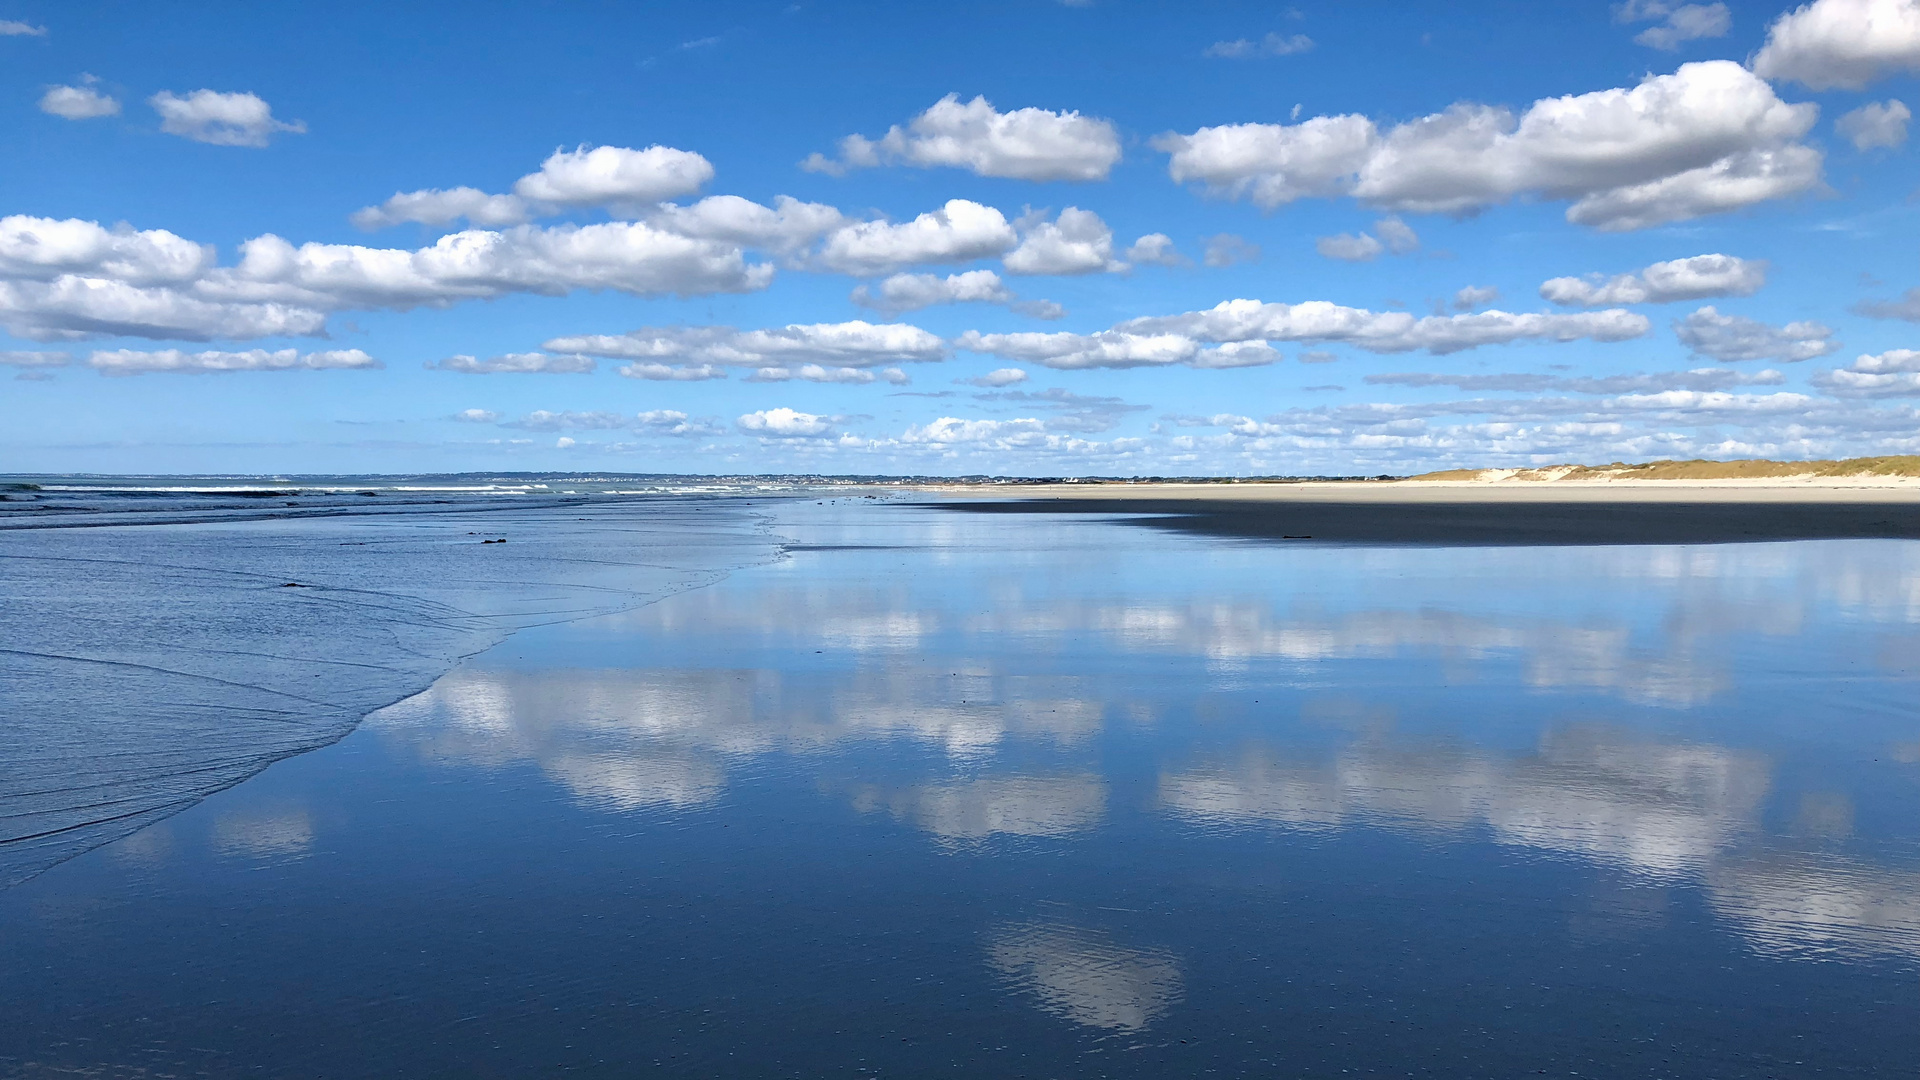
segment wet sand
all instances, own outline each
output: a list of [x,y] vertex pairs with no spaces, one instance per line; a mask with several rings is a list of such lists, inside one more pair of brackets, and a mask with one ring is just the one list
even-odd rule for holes
[[1412,544],[1694,544],[1852,538],[1920,538],[1920,484],[1906,479],[1818,481],[1805,480],[1522,484],[1475,482],[1339,482],[1215,484],[1071,484],[1006,487],[943,485],[922,490],[939,498],[926,504],[969,513],[1063,513],[1144,515],[1142,523],[1193,534],[1280,540]]

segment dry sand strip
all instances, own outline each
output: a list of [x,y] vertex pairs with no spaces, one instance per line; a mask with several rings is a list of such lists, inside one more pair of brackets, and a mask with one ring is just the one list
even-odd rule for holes
[[930,485],[919,490],[938,497],[923,505],[973,513],[1076,513],[1108,516],[1131,515],[1139,523],[1199,534],[1296,541],[1458,545],[1693,544],[1847,538],[1920,538],[1920,481],[1900,478],[1820,480],[1507,483],[1476,481],[1368,481],[1276,483],[1106,483],[1035,485]]

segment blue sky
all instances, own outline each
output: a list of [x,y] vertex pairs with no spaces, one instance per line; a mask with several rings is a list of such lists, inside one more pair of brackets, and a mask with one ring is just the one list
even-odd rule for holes
[[1920,64],[1920,0],[1818,0],[1814,3],[1163,4],[1016,0],[989,4],[14,4],[0,11],[0,322],[1,466],[19,471],[375,471],[551,469],[699,472],[1106,474],[1348,473],[1666,457],[1825,456],[1920,452],[1920,272],[1907,123]]

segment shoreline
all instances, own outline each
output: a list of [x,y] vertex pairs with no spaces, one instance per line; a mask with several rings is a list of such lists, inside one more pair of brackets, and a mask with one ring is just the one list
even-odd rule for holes
[[1016,488],[921,484],[927,505],[965,513],[1043,513],[1138,516],[1140,524],[1194,534],[1278,541],[1428,545],[1582,545],[1705,544],[1824,539],[1920,539],[1920,481],[1879,478],[1785,482],[1781,480],[1505,482],[1465,481],[1376,481],[1219,484],[1057,484]]

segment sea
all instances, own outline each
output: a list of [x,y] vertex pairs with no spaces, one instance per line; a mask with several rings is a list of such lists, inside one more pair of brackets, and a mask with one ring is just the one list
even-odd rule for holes
[[1920,1057],[1920,542],[1884,539],[1688,545],[1525,546],[1347,543],[1199,535],[1132,512],[972,514],[969,503],[888,478],[472,475],[400,477],[0,477],[0,1077],[835,1076],[1770,1077],[1915,1075]]

